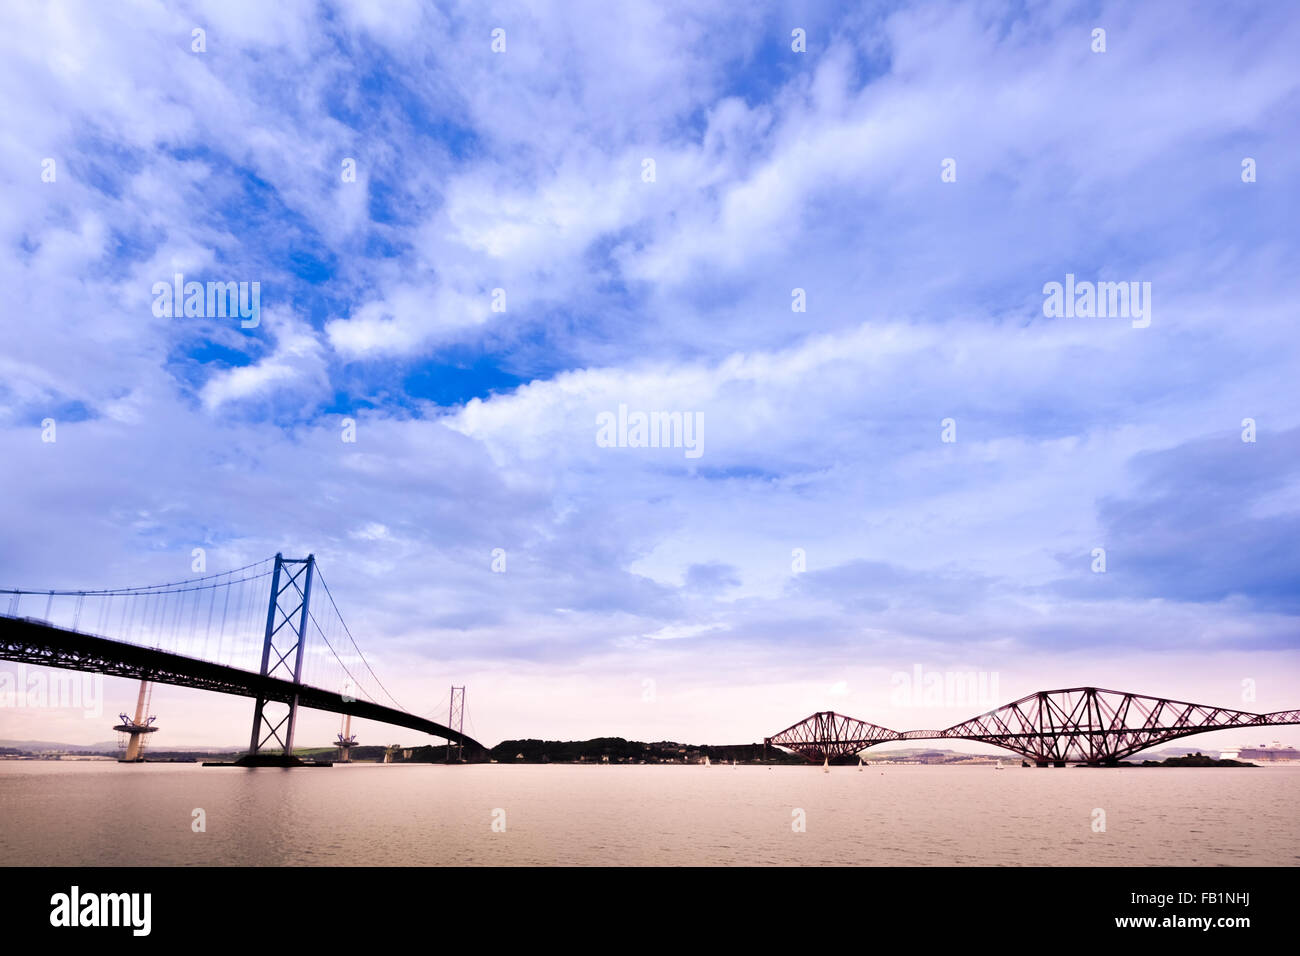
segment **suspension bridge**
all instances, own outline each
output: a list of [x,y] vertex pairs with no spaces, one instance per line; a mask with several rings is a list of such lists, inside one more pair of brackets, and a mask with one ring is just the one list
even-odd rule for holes
[[[293,750],[299,707],[377,721],[442,738],[461,753],[477,754],[486,748],[463,732],[464,696],[460,687],[460,727],[449,727],[403,709],[374,672],[344,620],[313,555],[295,560],[278,555],[237,569],[166,584],[98,590],[46,590],[0,589],[0,659],[142,680],[136,718],[123,717],[121,729],[136,738],[155,729],[145,715],[145,682],[156,682],[246,697],[255,701],[248,753],[238,762],[247,766],[298,766]],[[353,746],[350,723],[340,735],[340,750]],[[455,689],[450,721],[456,720]]]
[[1040,767],[1074,764],[1110,765],[1152,746],[1195,734],[1225,729],[1300,724],[1300,710],[1256,713],[1093,687],[1079,687],[1047,691],[1040,691],[943,730],[914,730],[901,732],[833,712],[818,712],[765,740],[765,745],[789,750],[815,762],[852,756],[879,744],[903,740],[961,739],[994,745],[1016,753]]

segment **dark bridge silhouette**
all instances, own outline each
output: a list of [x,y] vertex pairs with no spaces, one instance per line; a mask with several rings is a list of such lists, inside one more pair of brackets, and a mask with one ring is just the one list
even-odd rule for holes
[[943,730],[916,730],[900,732],[832,712],[819,712],[767,739],[764,743],[792,751],[814,762],[852,755],[884,742],[918,739],[962,739],[991,744],[1014,752],[1040,766],[1063,766],[1068,763],[1111,764],[1147,748],[1189,735],[1230,728],[1300,724],[1300,710],[1262,714],[1091,687],[1036,692],[999,708]]
[[[487,749],[463,732],[377,700],[377,693],[389,694],[356,644],[317,568],[315,558],[289,559],[278,555],[242,568],[169,584],[101,590],[62,591],[0,590],[10,598],[7,613],[0,610],[0,659],[170,684],[251,698],[255,704],[247,761],[252,765],[294,765],[294,727],[299,706],[355,716],[431,734],[476,754]],[[40,619],[21,615],[23,601],[44,607]]]
[[476,740],[426,718],[365,700],[349,698],[339,693],[152,648],[134,646],[54,627],[39,621],[0,617],[0,659],[159,682],[292,705],[296,698],[297,706],[369,719],[437,736],[473,750],[485,750]]

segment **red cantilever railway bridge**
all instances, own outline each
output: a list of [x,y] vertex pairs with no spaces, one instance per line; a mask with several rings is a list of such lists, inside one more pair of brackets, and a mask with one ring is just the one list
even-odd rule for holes
[[852,755],[878,744],[909,739],[964,739],[996,745],[1034,761],[1037,766],[1063,766],[1069,763],[1110,764],[1155,745],[1194,734],[1231,728],[1300,724],[1300,709],[1262,714],[1091,687],[1058,690],[1040,691],[943,730],[916,730],[900,732],[829,711],[819,712],[765,740],[765,744],[793,751],[814,762]]

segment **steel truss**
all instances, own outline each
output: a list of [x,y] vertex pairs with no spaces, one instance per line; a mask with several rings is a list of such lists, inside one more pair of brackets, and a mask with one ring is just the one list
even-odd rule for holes
[[765,744],[778,746],[798,753],[813,761],[820,761],[851,755],[877,743],[898,739],[898,732],[830,711],[817,713],[765,740]]
[[1072,763],[1111,764],[1153,746],[1193,734],[1237,727],[1269,726],[1300,723],[1300,711],[1294,710],[1263,714],[1092,687],[1080,687],[1035,693],[943,730],[914,730],[900,733],[831,712],[819,712],[766,740],[816,761],[855,753],[877,744],[894,740],[927,739],[963,739],[992,744],[1014,752],[1042,766]]

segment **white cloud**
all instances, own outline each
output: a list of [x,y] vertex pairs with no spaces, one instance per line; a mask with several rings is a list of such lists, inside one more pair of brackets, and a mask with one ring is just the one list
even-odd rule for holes
[[262,324],[274,335],[275,345],[267,356],[249,365],[234,367],[210,377],[199,392],[206,409],[215,410],[227,403],[261,396],[270,391],[291,387],[305,388],[318,392],[327,388],[322,346],[314,332],[301,320],[272,308],[262,312]]

